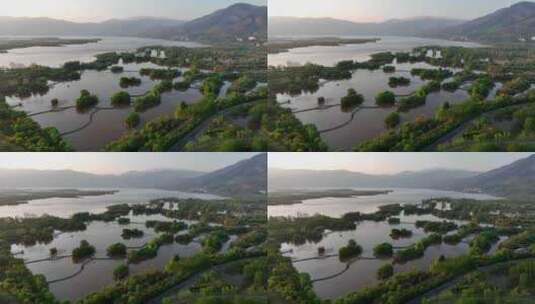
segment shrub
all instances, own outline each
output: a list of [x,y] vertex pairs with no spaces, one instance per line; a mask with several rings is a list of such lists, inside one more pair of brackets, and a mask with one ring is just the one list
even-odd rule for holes
[[389,91],[385,91],[380,93],[376,96],[376,104],[380,106],[390,106],[395,104],[396,100],[395,94],[393,92]]

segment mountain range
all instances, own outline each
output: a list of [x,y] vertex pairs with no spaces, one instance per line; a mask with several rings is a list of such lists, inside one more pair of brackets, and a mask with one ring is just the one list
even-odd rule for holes
[[245,41],[254,36],[258,40],[267,40],[267,7],[242,3],[238,3],[199,18],[189,21],[150,17],[140,17],[125,19],[114,19],[98,23],[80,23],[48,18],[8,17],[0,17],[0,35],[12,35],[83,36],[126,36],[167,39],[174,40],[187,40],[205,42],[219,42],[240,39]]
[[535,154],[527,158],[522,159],[506,166],[486,172],[478,172],[459,170],[438,169],[410,172],[406,172],[390,175],[374,175],[356,172],[339,170],[325,171],[269,169],[268,181],[270,190],[277,189],[306,188],[342,188],[346,187],[369,188],[426,188],[467,192],[481,192],[509,198],[523,199],[535,197]]
[[432,17],[418,17],[407,19],[398,19],[375,23],[361,23],[329,18],[310,18],[276,17],[269,18],[269,36],[298,35],[334,35],[401,36],[410,36],[442,38],[456,40],[467,40],[487,42],[509,42],[521,39],[528,41],[535,37],[535,2],[523,1],[490,14],[474,20],[463,20]]
[[0,185],[4,188],[36,188],[43,187],[66,188],[151,188],[169,190],[176,190],[192,192],[204,192],[232,197],[247,197],[265,193],[267,184],[267,154],[260,154],[253,157],[216,171],[210,172],[201,172],[186,170],[169,170],[133,171],[118,175],[102,175],[69,170],[43,170],[21,169],[0,169]]

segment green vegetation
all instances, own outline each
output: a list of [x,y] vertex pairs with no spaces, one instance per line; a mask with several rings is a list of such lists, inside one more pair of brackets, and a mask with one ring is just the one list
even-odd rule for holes
[[127,88],[133,86],[137,86],[141,85],[141,79],[134,77],[122,77],[120,80],[120,87],[123,88]]
[[380,280],[386,280],[393,276],[394,274],[394,269],[392,265],[393,264],[386,264],[382,266],[377,270],[377,278]]
[[362,252],[362,248],[361,246],[357,244],[355,240],[351,239],[350,241],[349,239],[347,246],[339,248],[339,259],[342,261],[350,259],[359,256]]
[[76,101],[76,107],[78,111],[83,111],[87,110],[92,107],[96,106],[99,102],[99,98],[95,95],[91,95],[89,91],[85,90],[80,91],[80,96]]
[[394,105],[396,101],[396,97],[394,93],[390,91],[386,91],[379,93],[376,97],[376,104],[380,106],[390,106]]
[[110,257],[122,257],[126,256],[127,250],[127,246],[121,243],[116,243],[111,245],[107,248],[107,255]]
[[131,112],[127,117],[125,120],[125,124],[129,129],[133,129],[137,127],[140,124],[141,118],[138,112]]
[[391,88],[395,88],[399,86],[406,86],[410,85],[411,81],[409,78],[403,77],[390,77],[389,79],[389,83],[388,83]]
[[125,69],[121,66],[112,66],[110,69],[111,72],[114,73],[122,73],[124,70]]
[[151,79],[156,80],[171,80],[180,76],[181,74],[180,70],[174,69],[160,69],[144,68],[140,70],[140,75],[145,76],[149,76]]
[[72,250],[72,257],[74,261],[79,261],[83,259],[91,256],[94,255],[95,251],[95,247],[90,245],[85,239],[80,242],[80,246]]
[[407,238],[413,237],[412,236],[412,231],[404,228],[402,229],[392,229],[390,235],[392,239]]
[[357,93],[354,89],[350,88],[347,92],[347,95],[341,99],[341,107],[343,110],[346,109],[351,109],[363,103],[364,101],[364,97],[360,94]]
[[377,257],[389,257],[393,255],[393,246],[389,243],[384,243],[377,245],[374,249],[374,255]]
[[388,127],[386,128],[392,129],[396,127],[400,124],[401,118],[399,113],[397,112],[392,112],[392,113],[388,115],[385,119],[385,125]]
[[111,104],[114,106],[129,106],[131,103],[131,97],[129,93],[128,92],[120,91],[122,92],[115,93],[111,98]]
[[122,264],[121,264],[114,269],[113,276],[115,281],[117,281],[125,279],[129,274],[129,269],[128,265]]
[[126,240],[133,238],[139,238],[143,236],[144,235],[143,231],[135,228],[133,229],[123,229],[122,234],[121,236]]
[[134,110],[137,112],[143,112],[153,107],[158,106],[161,102],[161,94],[159,90],[155,87],[149,92],[143,96],[135,98],[133,104]]

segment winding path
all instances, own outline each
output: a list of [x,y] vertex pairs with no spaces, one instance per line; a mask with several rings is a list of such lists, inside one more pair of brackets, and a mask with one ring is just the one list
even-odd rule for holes
[[382,107],[376,106],[360,106],[353,110],[350,117],[347,121],[340,124],[334,127],[329,128],[322,130],[319,131],[320,134],[327,133],[336,130],[340,129],[348,125],[353,121],[356,114],[358,112],[363,109],[377,109]]
[[240,107],[256,103],[261,101],[264,99],[260,99],[245,103],[239,104],[223,110],[216,113],[210,116],[203,121],[198,124],[194,129],[184,136],[176,143],[170,148],[169,152],[178,152],[182,151],[189,142],[197,140],[209,127],[213,120],[221,116],[226,116],[236,109]]
[[89,117],[89,121],[87,122],[83,125],[73,130],[64,132],[59,135],[64,136],[76,133],[85,129],[91,125],[93,121],[94,117],[98,112],[106,110],[115,110],[119,108],[111,107],[95,107],[93,111],[90,113]]
[[523,258],[515,260],[500,263],[486,266],[482,266],[471,272],[460,275],[448,281],[437,287],[430,290],[423,294],[418,296],[407,302],[407,304],[421,304],[424,299],[432,298],[437,296],[441,293],[453,287],[467,276],[476,272],[488,272],[500,267],[504,265],[511,264],[528,260],[535,260],[535,259],[530,257],[531,258]]

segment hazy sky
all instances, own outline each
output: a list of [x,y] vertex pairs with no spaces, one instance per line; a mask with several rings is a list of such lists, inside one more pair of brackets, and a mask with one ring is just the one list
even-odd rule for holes
[[525,158],[535,153],[350,153],[341,153],[270,153],[268,157],[268,162],[269,168],[295,169],[326,170],[346,170],[371,174],[391,174],[406,171],[416,171],[428,169],[444,168],[451,169],[461,169],[475,171],[485,171],[503,166],[511,163],[519,159]]
[[256,153],[0,153],[0,168],[15,169],[21,169],[60,170],[69,169],[78,171],[102,174],[118,174],[130,171],[139,171],[161,169],[182,169],[198,171],[211,171],[219,169],[256,155]]
[[231,5],[235,3],[249,3],[259,5],[266,5],[267,0],[4,0],[1,5],[0,16],[31,17],[48,17],[76,21],[100,21],[115,18],[125,18],[141,16],[149,16],[164,17],[185,20],[190,20],[210,13],[214,11]]
[[524,0],[329,0],[269,0],[269,16],[323,17],[329,17],[360,22],[379,21],[396,18],[407,18],[421,16],[435,16],[456,18],[463,19],[473,19],[487,14],[501,8],[506,7]]

